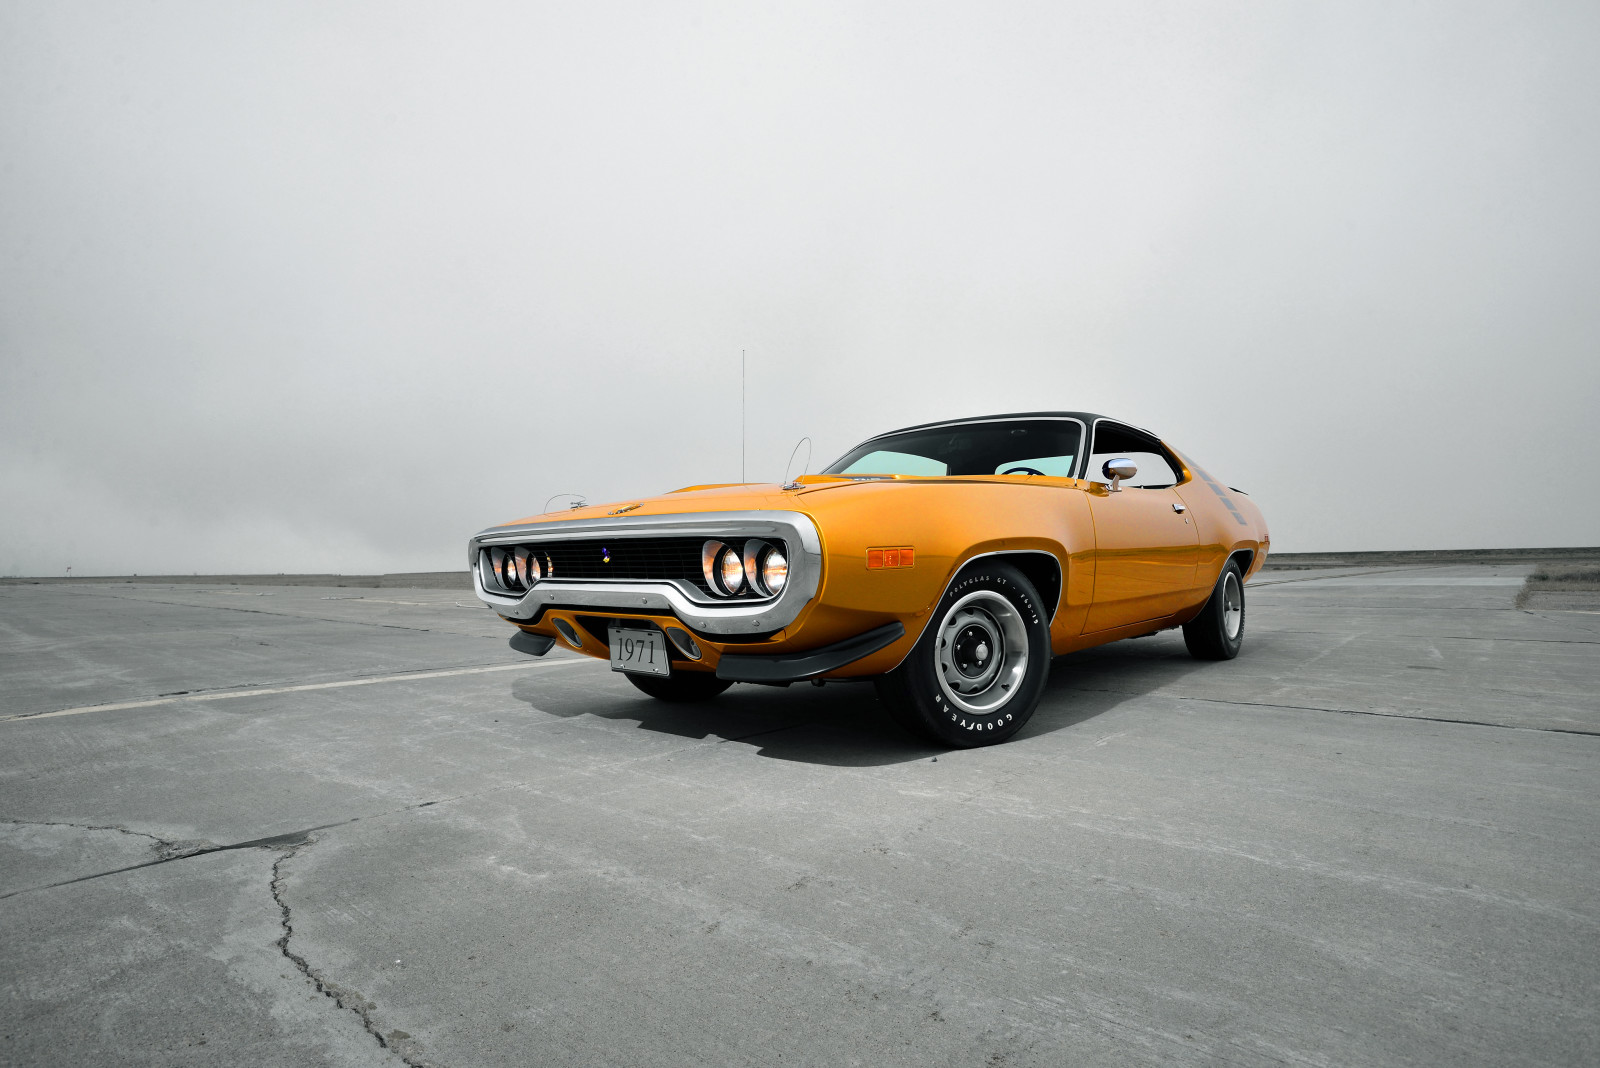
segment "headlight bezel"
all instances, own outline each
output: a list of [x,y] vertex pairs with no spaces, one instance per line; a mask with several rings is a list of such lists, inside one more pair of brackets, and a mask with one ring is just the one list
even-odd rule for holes
[[[701,556],[702,572],[706,585],[714,595],[720,598],[756,598],[765,599],[778,597],[787,584],[788,564],[786,545],[752,537],[738,544],[710,538],[703,543]],[[770,580],[769,575],[782,575],[775,581]],[[768,562],[776,559],[776,564],[770,567]]]
[[516,594],[526,593],[541,581],[553,575],[553,564],[548,555],[536,547],[525,546],[488,546],[480,550],[478,573],[485,588],[496,588],[507,593]]

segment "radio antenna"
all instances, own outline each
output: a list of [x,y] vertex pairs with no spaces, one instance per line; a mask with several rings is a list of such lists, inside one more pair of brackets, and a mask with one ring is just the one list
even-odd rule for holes
[[784,481],[781,487],[786,490],[794,489],[799,487],[798,475],[793,481],[789,477],[789,473],[792,468],[793,460],[798,454],[801,445],[805,445],[807,452],[806,460],[800,475],[808,474],[812,443],[809,436],[805,436],[795,445],[785,469]]
[[745,390],[745,365],[746,361],[745,350],[741,350],[741,483],[746,482],[746,445]]
[[543,508],[543,513],[548,513],[550,509],[550,504],[555,500],[561,497],[568,497],[574,501],[569,506],[570,510],[588,506],[584,495],[575,493],[558,493],[550,496],[546,501]]

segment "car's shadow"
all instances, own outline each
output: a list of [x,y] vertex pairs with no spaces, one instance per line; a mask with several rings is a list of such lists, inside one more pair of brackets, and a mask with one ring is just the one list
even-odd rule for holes
[[[692,739],[712,739],[755,746],[762,757],[834,766],[878,766],[927,759],[949,750],[909,735],[890,719],[871,685],[862,683],[796,684],[786,688],[739,684],[712,701],[680,704],[660,702],[637,691],[619,674],[518,679],[511,695],[546,714],[564,718],[588,716],[615,721],[635,721],[641,729]],[[1175,631],[1154,637],[1122,642],[1056,658],[1040,705],[1016,741],[1073,728],[1209,665],[1190,658]]]

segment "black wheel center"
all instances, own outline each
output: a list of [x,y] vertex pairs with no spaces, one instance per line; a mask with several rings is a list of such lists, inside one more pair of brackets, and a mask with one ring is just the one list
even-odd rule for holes
[[979,677],[988,668],[996,652],[994,639],[986,629],[976,624],[971,624],[961,630],[953,643],[952,652],[953,661],[958,670],[967,677]]

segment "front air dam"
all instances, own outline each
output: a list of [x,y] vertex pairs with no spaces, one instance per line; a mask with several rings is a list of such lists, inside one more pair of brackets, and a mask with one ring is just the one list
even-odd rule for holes
[[791,682],[810,678],[836,670],[886,647],[903,637],[906,633],[902,622],[895,621],[848,639],[807,652],[784,655],[722,655],[715,672],[718,678],[735,682],[774,683]]

